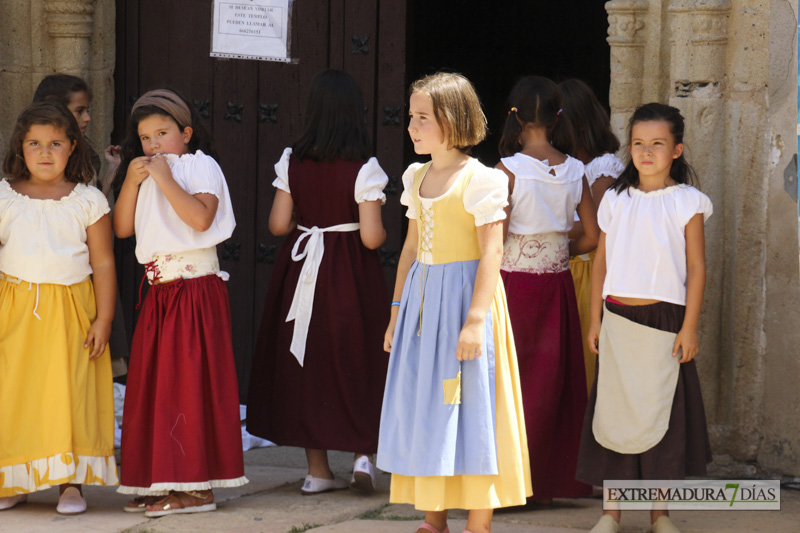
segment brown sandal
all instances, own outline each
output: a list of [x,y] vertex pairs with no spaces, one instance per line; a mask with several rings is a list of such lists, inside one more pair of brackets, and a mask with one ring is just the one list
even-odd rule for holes
[[124,511],[133,513],[144,512],[146,511],[146,506],[153,505],[163,498],[163,496],[155,496],[152,495],[148,496],[140,496],[136,497],[132,500],[124,507]]
[[[153,504],[148,506],[144,516],[151,518],[165,516],[171,514],[183,514],[205,512],[217,510],[214,502],[213,493],[210,489],[207,493],[192,491],[173,491],[167,496]],[[161,509],[154,509],[157,507]]]

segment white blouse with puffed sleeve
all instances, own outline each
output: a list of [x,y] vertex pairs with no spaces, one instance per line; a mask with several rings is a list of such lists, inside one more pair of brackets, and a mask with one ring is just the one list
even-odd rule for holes
[[10,276],[32,283],[49,283],[63,285],[71,285],[87,279],[92,273],[87,242],[87,228],[109,212],[108,201],[98,189],[82,184],[77,184],[70,194],[58,200],[48,200],[34,199],[14,191],[7,180],[1,180],[0,185],[0,271]]
[[687,276],[685,227],[695,215],[702,214],[705,222],[713,212],[712,203],[706,195],[688,184],[680,184],[645,193],[633,187],[621,192],[610,190],[606,192],[598,210],[598,224],[605,234],[606,260],[607,271],[602,292],[603,297],[614,296],[660,300],[681,305],[686,305],[686,288]]
[[555,232],[569,232],[573,225],[577,206],[580,202],[583,188],[584,165],[578,160],[569,156],[562,164],[550,165],[548,161],[542,161],[521,153],[517,153],[510,157],[502,158],[503,165],[514,175],[514,188],[511,195],[511,212],[508,231],[518,235],[528,235]]
[[406,217],[410,219],[417,219],[418,217],[417,208],[413,197],[414,193],[413,189],[415,176],[417,172],[424,164],[422,163],[413,163],[405,170],[402,176],[403,190],[401,195],[400,202],[403,206],[407,207]]
[[463,170],[473,172],[471,178],[464,191],[463,202],[465,210],[475,217],[475,225],[480,226],[506,219],[505,208],[508,204],[508,177],[503,171],[486,167],[477,160],[473,158],[469,164],[474,168]]
[[143,264],[149,263],[158,255],[208,248],[227,240],[231,235],[236,225],[228,187],[223,173],[215,160],[201,151],[195,153],[182,155],[168,154],[164,156],[169,164],[174,180],[188,193],[192,195],[203,193],[213,194],[219,201],[216,214],[210,227],[205,231],[197,231],[182,221],[153,178],[149,176],[141,183],[135,211],[136,255],[139,262]]
[[615,155],[610,153],[606,153],[594,159],[585,165],[585,174],[590,188],[598,178],[602,176],[606,176],[616,179],[623,171],[625,166],[621,160]]

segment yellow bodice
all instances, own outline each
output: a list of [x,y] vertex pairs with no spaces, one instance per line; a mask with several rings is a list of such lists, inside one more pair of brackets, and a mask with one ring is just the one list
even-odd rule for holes
[[413,200],[417,208],[418,247],[417,252],[417,261],[426,264],[440,264],[460,261],[479,260],[481,256],[474,216],[465,210],[463,196],[474,173],[475,165],[469,164],[462,170],[449,190],[441,196],[431,199],[420,198],[419,190],[422,180],[431,165],[430,161],[418,169],[414,176],[413,189]]

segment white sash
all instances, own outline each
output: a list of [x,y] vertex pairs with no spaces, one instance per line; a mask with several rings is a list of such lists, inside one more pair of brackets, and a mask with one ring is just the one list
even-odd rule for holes
[[637,454],[647,451],[661,441],[668,428],[679,371],[679,358],[671,355],[677,335],[638,324],[605,309],[599,340],[599,371],[597,381],[597,396],[592,428],[596,441],[605,448],[624,454]]
[[[298,229],[303,231],[293,247],[291,257],[293,261],[298,262],[305,259],[287,317],[286,322],[294,320],[295,322],[290,351],[296,358],[300,365],[303,366],[308,330],[313,307],[314,296],[319,267],[324,253],[324,239],[322,233],[327,232],[348,232],[360,230],[360,223],[348,223],[324,228],[315,227],[309,228],[298,225]],[[299,253],[300,244],[305,238],[309,238],[303,253]]]

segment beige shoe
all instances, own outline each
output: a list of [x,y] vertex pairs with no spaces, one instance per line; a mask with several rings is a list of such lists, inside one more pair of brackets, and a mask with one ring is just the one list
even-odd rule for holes
[[604,514],[590,531],[589,533],[619,533],[620,529],[619,523],[610,515]]
[[59,514],[70,515],[79,514],[85,512],[87,508],[87,504],[80,491],[75,487],[68,487],[62,493],[59,498],[56,510]]
[[23,503],[27,501],[27,494],[18,494],[13,496],[0,498],[0,510],[4,510],[12,508],[18,504]]
[[652,529],[653,533],[681,533],[678,529],[670,519],[667,515],[661,515],[652,525]]

